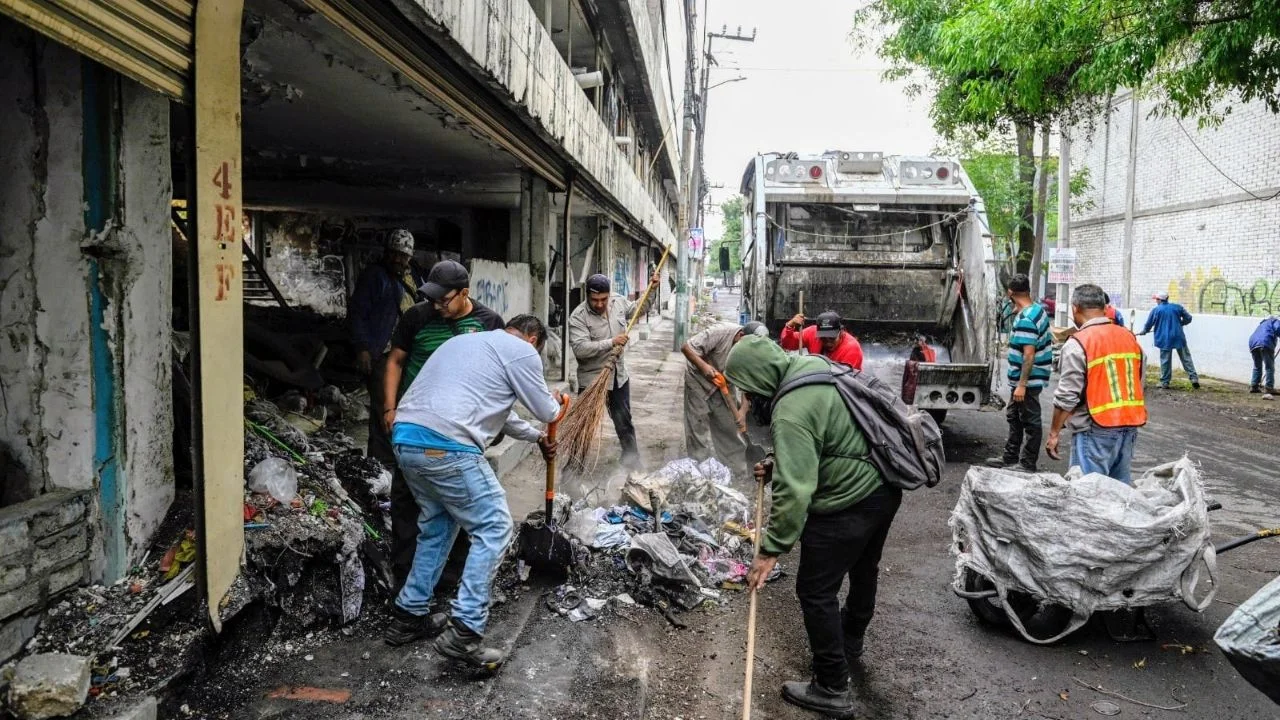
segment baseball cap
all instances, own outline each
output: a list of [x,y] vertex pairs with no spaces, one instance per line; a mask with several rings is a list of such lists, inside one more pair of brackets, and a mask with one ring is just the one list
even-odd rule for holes
[[400,253],[409,256],[413,256],[415,249],[415,239],[411,232],[405,229],[395,229],[388,237],[386,244],[387,250]]
[[423,288],[423,292],[430,300],[437,301],[442,299],[452,291],[469,287],[469,275],[466,269],[461,263],[451,260],[444,260],[435,264],[429,272],[426,283]]
[[1159,292],[1152,296],[1156,300],[1166,301],[1170,298],[1168,292]]
[[764,337],[768,337],[768,330],[764,323],[757,321],[750,321],[741,327],[744,336],[755,335],[759,335]]
[[609,292],[611,288],[610,280],[606,275],[600,274],[593,274],[586,280],[586,288],[589,293],[594,293]]
[[842,329],[842,319],[838,314],[832,311],[828,311],[820,314],[817,319],[816,326],[817,327],[816,334],[818,338],[834,338],[838,337]]

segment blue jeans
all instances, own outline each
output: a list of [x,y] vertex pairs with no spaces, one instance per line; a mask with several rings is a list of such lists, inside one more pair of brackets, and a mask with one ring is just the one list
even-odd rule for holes
[[1071,451],[1070,466],[1079,466],[1084,473],[1099,473],[1128,484],[1132,484],[1130,467],[1137,435],[1137,427],[1105,428],[1095,426],[1089,431],[1073,433]]
[[1253,361],[1253,369],[1250,385],[1257,388],[1263,380],[1265,372],[1265,388],[1274,389],[1275,368],[1274,363],[1275,358],[1272,350],[1265,348],[1257,348],[1251,350]]
[[417,546],[409,576],[396,601],[399,607],[413,615],[426,615],[429,611],[433,591],[444,568],[459,528],[470,536],[471,542],[456,599],[452,602],[452,618],[482,636],[487,623],[492,583],[512,537],[513,523],[503,488],[483,454],[438,451],[399,445],[395,448],[399,466],[419,507]]
[[[1168,386],[1172,378],[1172,356],[1174,349],[1160,349],[1161,374],[1159,383],[1163,386]],[[1176,350],[1182,367],[1187,373],[1191,382],[1198,382],[1198,374],[1195,368],[1189,348],[1183,347]]]

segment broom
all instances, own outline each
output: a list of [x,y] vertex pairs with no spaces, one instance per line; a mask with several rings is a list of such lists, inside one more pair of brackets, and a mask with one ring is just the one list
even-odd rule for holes
[[[564,458],[569,466],[579,471],[593,470],[598,461],[601,435],[601,424],[607,408],[607,394],[611,388],[615,377],[617,361],[626,346],[615,346],[606,360],[601,372],[586,390],[580,393],[578,400],[572,404],[560,425],[560,438],[557,451],[558,456]],[[643,310],[654,285],[649,283],[623,333],[629,334]],[[654,272],[659,274],[670,252],[669,245],[665,250]]]

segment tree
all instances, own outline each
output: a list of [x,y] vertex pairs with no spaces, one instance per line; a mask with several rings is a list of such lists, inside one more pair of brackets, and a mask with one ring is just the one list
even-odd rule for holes
[[709,246],[708,253],[709,272],[716,273],[720,272],[719,259],[719,251],[722,246],[728,246],[730,251],[730,270],[735,273],[741,270],[741,262],[740,253],[743,234],[743,197],[735,195],[721,203],[720,207],[723,217],[723,235]]

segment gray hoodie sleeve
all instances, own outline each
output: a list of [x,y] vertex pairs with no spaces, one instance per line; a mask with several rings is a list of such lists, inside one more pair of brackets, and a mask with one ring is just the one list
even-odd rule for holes
[[[551,394],[544,377],[541,356],[530,348],[531,352],[506,364],[505,369],[509,382],[520,403],[530,410],[537,419],[548,424],[558,415],[560,407],[558,399]],[[507,420],[507,431],[516,438],[533,441],[537,439],[540,434],[530,426],[517,418],[513,413]]]

